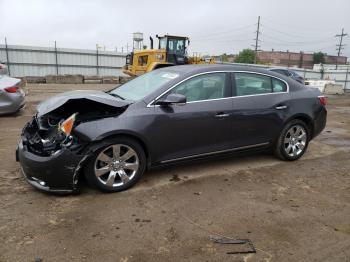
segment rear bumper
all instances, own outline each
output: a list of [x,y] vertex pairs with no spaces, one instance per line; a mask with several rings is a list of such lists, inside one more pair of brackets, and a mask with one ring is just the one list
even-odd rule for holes
[[76,192],[78,191],[77,182],[78,184],[78,172],[81,167],[81,163],[84,158],[84,155],[78,155],[66,148],[63,148],[52,155],[45,157],[36,155],[28,151],[28,150],[21,140],[18,145],[16,152],[16,160],[20,162],[22,173],[28,182],[30,184],[41,191],[50,192],[61,194],[66,194]]
[[325,107],[322,107],[321,111],[318,113],[314,121],[314,127],[313,134],[313,138],[320,134],[324,129],[326,125],[327,117],[327,111]]
[[20,93],[21,94],[15,94],[10,97],[7,97],[8,100],[0,102],[0,114],[7,114],[14,113],[18,111],[25,106],[25,96]]

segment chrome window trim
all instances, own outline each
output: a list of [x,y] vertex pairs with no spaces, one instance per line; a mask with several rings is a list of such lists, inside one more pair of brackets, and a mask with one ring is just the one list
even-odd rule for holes
[[183,160],[190,159],[203,156],[208,156],[217,154],[222,153],[228,152],[232,152],[240,150],[248,149],[258,147],[265,146],[270,144],[269,142],[266,142],[262,143],[245,146],[237,147],[229,149],[216,151],[205,153],[188,156],[172,159],[171,159],[160,161],[160,163],[169,163],[171,162]]
[[285,83],[287,87],[287,90],[282,92],[277,92],[258,94],[249,95],[235,96],[221,98],[202,100],[188,102],[185,104],[214,101],[228,99],[244,97],[261,96],[265,95],[269,95],[282,94],[289,93],[289,86],[288,82],[278,77],[263,73],[250,71],[246,71],[238,70],[240,71],[224,70],[225,71],[220,70],[218,71],[208,71],[199,73],[188,77],[182,80],[166,90],[146,105],[148,106],[146,107],[158,107],[161,105],[152,105],[153,103],[165,94],[170,91],[177,86],[186,81],[194,77],[206,74],[217,73],[244,73],[262,75],[277,79]]

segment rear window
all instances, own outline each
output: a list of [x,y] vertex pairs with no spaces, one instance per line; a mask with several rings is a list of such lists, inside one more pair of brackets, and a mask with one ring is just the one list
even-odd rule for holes
[[236,96],[252,95],[270,93],[272,93],[272,87],[271,78],[268,76],[256,74],[248,73],[235,73],[236,89]]
[[272,77],[273,92],[285,92],[287,91],[287,87],[286,83],[280,80],[273,78]]
[[256,74],[252,73],[235,73],[235,78],[236,96],[256,95],[263,94],[282,92],[287,92],[287,87],[286,83],[278,79],[265,75]]
[[289,76],[289,74],[287,70],[277,69],[273,69],[275,70],[271,70],[271,71],[287,76]]

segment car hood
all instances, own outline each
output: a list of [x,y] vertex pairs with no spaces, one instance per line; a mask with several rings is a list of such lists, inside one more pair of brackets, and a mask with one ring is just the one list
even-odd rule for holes
[[118,108],[127,106],[132,102],[122,100],[116,97],[114,97],[102,91],[82,90],[77,90],[75,91],[71,91],[62,93],[48,99],[40,103],[37,108],[38,114],[39,117],[48,113],[62,106],[69,101],[73,100],[78,106],[79,100],[89,100],[109,106]]

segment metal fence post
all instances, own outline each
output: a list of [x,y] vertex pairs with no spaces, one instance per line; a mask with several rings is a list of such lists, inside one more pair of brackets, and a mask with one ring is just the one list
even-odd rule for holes
[[349,67],[350,65],[347,65],[346,75],[345,79],[344,88],[344,94],[346,91],[347,87],[348,77]]
[[8,73],[9,76],[11,76],[10,65],[8,50],[7,40],[5,36],[5,47],[6,57],[7,61],[6,61]]
[[97,46],[96,51],[96,71],[98,76],[99,74],[99,58],[98,53],[99,55],[98,48]]
[[58,56],[57,51],[56,40],[55,42],[55,59],[56,71],[56,75],[58,75]]

